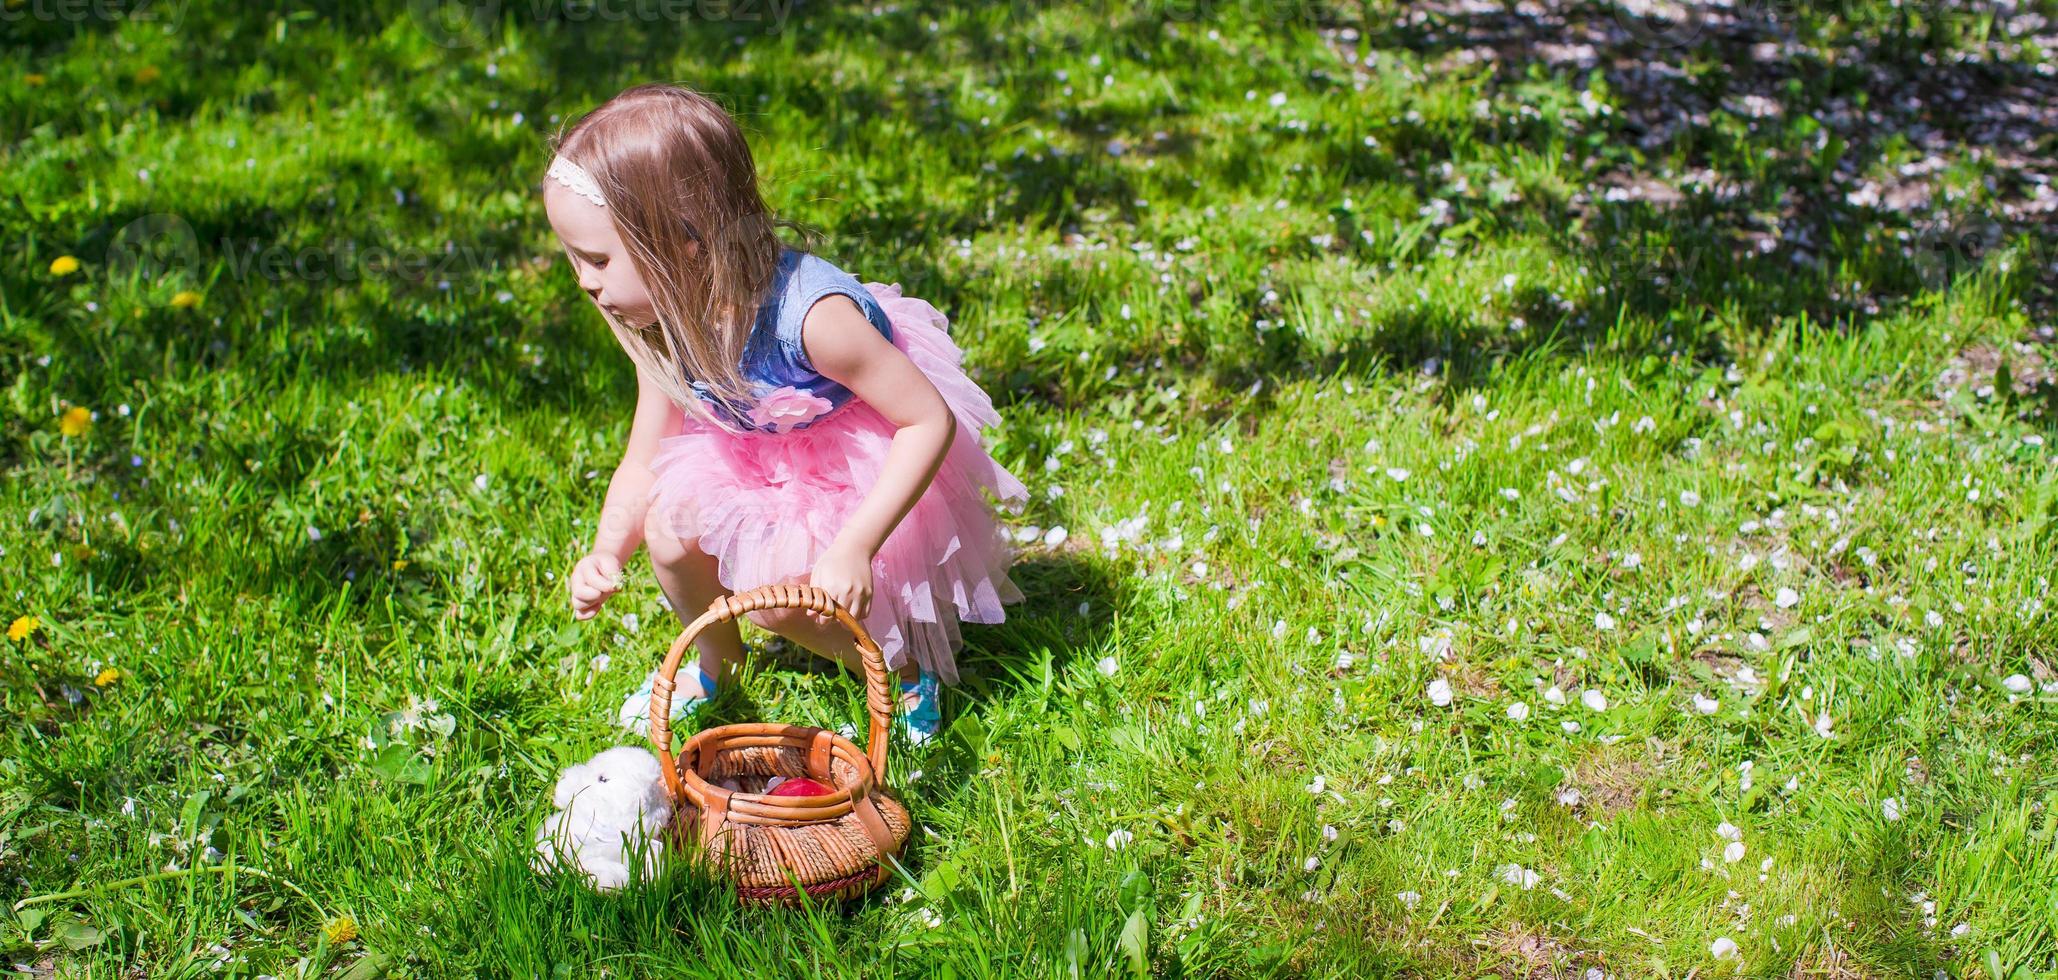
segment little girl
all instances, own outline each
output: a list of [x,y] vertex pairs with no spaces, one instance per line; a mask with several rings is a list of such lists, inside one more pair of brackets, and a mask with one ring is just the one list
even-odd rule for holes
[[[1027,489],[982,448],[979,431],[999,421],[990,399],[959,367],[964,352],[947,336],[947,320],[933,306],[892,286],[859,281],[821,257],[781,241],[758,189],[753,155],[734,120],[712,100],[679,86],[646,83],[623,91],[562,133],[542,188],[549,221],[587,293],[638,370],[639,394],[623,460],[612,476],[592,550],[568,576],[574,615],[589,619],[620,586],[622,566],[647,544],[656,578],[682,622],[696,618],[718,595],[780,582],[819,586],[863,622],[901,679],[901,731],[918,743],[940,727],[937,681],[955,684],[960,622],[999,623],[1022,594],[1008,576],[1012,552],[985,495],[1018,512]],[[678,718],[708,703],[743,650],[733,621],[699,634],[697,669],[679,673],[671,717]],[[796,609],[749,613],[752,622],[859,672],[854,639],[832,620]],[[654,671],[621,707],[620,724],[645,732]]]

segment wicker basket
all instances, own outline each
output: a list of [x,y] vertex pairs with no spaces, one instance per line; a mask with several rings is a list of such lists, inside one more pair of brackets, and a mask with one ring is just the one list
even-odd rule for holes
[[[673,837],[682,854],[703,850],[717,868],[736,880],[740,900],[759,903],[796,902],[802,892],[818,900],[861,896],[889,878],[912,823],[904,807],[884,793],[890,725],[895,704],[881,650],[858,621],[821,589],[799,585],[772,585],[716,599],[674,642],[652,685],[650,732],[674,808]],[[702,629],[756,610],[798,608],[831,615],[855,636],[864,668],[869,719],[868,750],[835,732],[805,726],[764,723],[731,724],[693,734],[675,759],[671,750],[670,709],[677,669]],[[811,778],[835,789],[830,795],[783,797],[725,789],[714,780],[776,776]]]

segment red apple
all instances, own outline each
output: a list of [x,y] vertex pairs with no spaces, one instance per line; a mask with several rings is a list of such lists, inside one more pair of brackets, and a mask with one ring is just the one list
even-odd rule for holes
[[794,777],[784,781],[766,795],[782,797],[804,797],[828,795],[834,792],[833,788],[806,777]]

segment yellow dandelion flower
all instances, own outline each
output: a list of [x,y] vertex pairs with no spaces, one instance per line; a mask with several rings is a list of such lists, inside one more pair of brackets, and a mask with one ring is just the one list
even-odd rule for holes
[[149,83],[158,79],[161,75],[160,69],[153,65],[146,65],[137,71],[135,77],[139,83]]
[[198,305],[202,298],[200,293],[190,290],[185,290],[177,293],[171,298],[170,305],[180,309],[189,309]]
[[24,81],[27,86],[32,87],[40,87],[44,85],[47,80],[46,76],[40,73],[29,73],[24,76]]
[[102,670],[96,675],[93,682],[96,687],[105,687],[114,683],[124,676],[124,672],[118,668],[110,667]]
[[410,565],[410,561],[406,559],[395,559],[392,563],[392,570],[397,572],[405,570]]
[[41,621],[33,615],[23,615],[12,621],[7,630],[7,636],[10,641],[19,642],[23,641],[38,629]]
[[357,925],[351,917],[344,915],[330,920],[324,927],[324,932],[330,944],[340,944],[356,939],[359,933]]
[[91,428],[93,422],[92,413],[82,406],[74,406],[66,411],[60,418],[60,432],[67,437],[81,437]]
[[69,275],[79,270],[80,262],[76,257],[69,255],[62,255],[52,261],[49,267],[50,274],[61,277]]

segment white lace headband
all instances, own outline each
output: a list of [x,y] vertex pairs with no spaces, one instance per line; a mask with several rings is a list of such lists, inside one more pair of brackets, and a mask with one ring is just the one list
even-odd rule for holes
[[606,201],[593,177],[580,166],[561,156],[556,156],[548,168],[548,175],[597,206],[606,207]]

